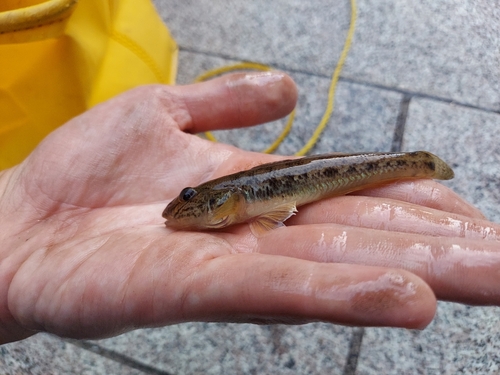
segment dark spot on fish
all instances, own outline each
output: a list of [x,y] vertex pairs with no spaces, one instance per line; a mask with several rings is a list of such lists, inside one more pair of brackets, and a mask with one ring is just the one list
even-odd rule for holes
[[407,164],[405,160],[397,160],[396,164],[398,165],[396,166],[402,167],[406,165]]
[[322,174],[326,177],[331,178],[335,178],[339,173],[338,169],[336,168],[325,168],[322,172]]
[[349,166],[349,167],[346,172],[350,174],[353,174],[357,172],[357,168],[354,166]]
[[209,206],[212,210],[213,209],[216,203],[216,199],[214,198],[210,198],[209,201]]
[[430,162],[426,162],[426,164],[430,170],[435,171],[435,169],[436,167],[434,162],[432,161],[428,161]]

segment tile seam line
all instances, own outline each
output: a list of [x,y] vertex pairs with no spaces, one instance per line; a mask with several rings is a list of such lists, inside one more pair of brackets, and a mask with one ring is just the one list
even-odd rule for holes
[[115,351],[104,348],[97,344],[88,341],[82,340],[71,339],[65,338],[63,341],[67,343],[113,361],[120,364],[140,371],[146,374],[159,375],[175,375],[172,373],[166,372],[153,367],[143,363],[139,362],[134,359],[124,355]]
[[354,328],[352,336],[349,345],[348,353],[346,357],[346,362],[343,370],[341,375],[355,375],[357,370],[358,365],[359,357],[361,353],[363,337],[365,332],[365,327],[360,327],[358,328]]
[[411,96],[407,95],[403,95],[400,102],[399,111],[396,120],[391,147],[391,152],[399,152],[403,149],[404,134],[406,127],[406,123],[408,118],[408,114],[409,108],[412,98]]
[[[397,93],[415,98],[419,98],[432,100],[448,104],[455,104],[455,105],[471,109],[479,110],[487,113],[500,114],[500,109],[497,110],[492,108],[479,106],[449,98],[428,94],[416,91],[402,89],[366,81],[357,80],[352,78],[343,76],[341,75],[338,81],[356,84],[363,86]],[[207,56],[237,61],[248,61],[247,59],[243,59],[238,57],[225,54],[214,53],[180,46],[179,50],[183,52],[195,53]],[[287,66],[280,64],[272,64],[271,67],[288,72],[301,74],[312,77],[324,78],[331,79],[331,76],[287,67]]]

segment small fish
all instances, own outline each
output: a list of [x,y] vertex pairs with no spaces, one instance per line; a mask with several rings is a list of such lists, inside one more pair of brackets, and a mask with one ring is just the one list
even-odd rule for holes
[[455,177],[452,169],[438,157],[426,151],[417,152],[340,154],[317,155],[265,164],[206,182],[196,187],[187,187],[182,190],[177,198],[170,202],[163,212],[167,227],[185,230],[202,230],[220,228],[249,221],[253,234],[259,235],[269,230],[282,226],[284,221],[294,214],[299,206],[325,198],[342,195],[355,191],[402,179],[431,178],[446,180]]

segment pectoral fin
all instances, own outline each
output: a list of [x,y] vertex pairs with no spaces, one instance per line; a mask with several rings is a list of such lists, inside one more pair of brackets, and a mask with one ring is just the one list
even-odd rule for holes
[[285,221],[297,212],[295,201],[291,203],[287,203],[276,207],[271,211],[264,214],[254,219],[250,224],[250,228],[253,234],[257,237],[271,230],[285,225],[282,223]]
[[239,209],[239,204],[240,198],[239,194],[234,193],[230,196],[221,206],[215,209],[213,213],[213,217],[215,222],[213,226],[214,228],[218,228],[226,226],[228,218],[235,215]]

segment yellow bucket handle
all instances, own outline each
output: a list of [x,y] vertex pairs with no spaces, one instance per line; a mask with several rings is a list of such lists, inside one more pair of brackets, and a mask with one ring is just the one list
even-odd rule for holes
[[49,0],[42,3],[8,11],[0,12],[0,43],[19,43],[35,41],[59,36],[63,32],[64,28],[65,22],[72,13],[77,3],[77,0]]

